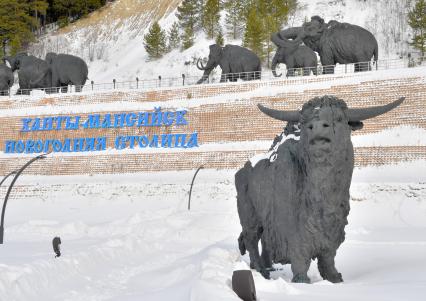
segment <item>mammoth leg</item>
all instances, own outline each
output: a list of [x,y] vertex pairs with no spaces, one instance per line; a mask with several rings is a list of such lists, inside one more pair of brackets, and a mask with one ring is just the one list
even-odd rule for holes
[[342,276],[337,270],[335,266],[334,258],[335,258],[336,253],[335,251],[333,252],[328,252],[319,256],[318,257],[318,269],[322,278],[329,281],[333,283],[336,283],[343,282]]
[[299,283],[310,283],[310,279],[307,275],[311,260],[309,257],[305,258],[303,258],[300,253],[300,255],[295,258],[291,258],[291,267],[293,274],[292,282]]
[[230,74],[230,70],[229,66],[222,66],[221,64],[222,72],[220,82],[225,82],[229,79],[232,79],[233,74]]
[[62,83],[61,83],[60,87],[61,85],[61,93],[67,93],[68,91],[68,84]]
[[325,47],[320,55],[320,57],[321,63],[323,67],[323,74],[334,74],[335,64],[333,51],[328,47]]
[[293,77],[295,73],[295,69],[291,67],[292,68],[288,68],[287,71],[286,76],[289,77]]
[[61,85],[58,74],[55,69],[56,68],[52,68],[52,85],[51,92],[54,93],[58,93]]
[[304,67],[303,70],[303,76],[309,76],[310,74],[310,68],[308,67]]
[[328,66],[324,66],[323,69],[323,74],[334,74],[334,67],[336,66],[332,65],[326,65]]

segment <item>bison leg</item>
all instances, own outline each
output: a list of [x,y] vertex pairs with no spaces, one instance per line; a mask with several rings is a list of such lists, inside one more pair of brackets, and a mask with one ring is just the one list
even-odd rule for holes
[[299,283],[310,283],[310,279],[307,275],[308,270],[310,265],[310,258],[307,258],[307,259],[299,257],[300,258],[292,259],[291,262],[291,267],[293,274],[292,282]]
[[268,246],[265,242],[265,241],[261,239],[262,250],[261,257],[263,267],[264,267],[267,269],[271,269],[272,267],[272,262]]
[[334,258],[335,256],[335,252],[331,252],[318,256],[318,269],[322,278],[329,281],[333,283],[338,283],[343,282],[342,276],[337,270],[335,266]]
[[[258,231],[243,230],[242,236],[242,240],[244,244],[244,246],[249,253],[250,261],[250,269],[254,269],[260,273],[267,279],[269,279],[269,273],[263,264],[263,260],[261,258],[258,247],[259,239]],[[240,250],[241,252],[241,248],[240,246]]]

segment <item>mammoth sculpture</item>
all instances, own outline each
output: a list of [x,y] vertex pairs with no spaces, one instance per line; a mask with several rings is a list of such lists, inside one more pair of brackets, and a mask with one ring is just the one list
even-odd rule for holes
[[[287,138],[276,150],[276,160],[262,159],[253,167],[249,161],[235,175],[238,213],[242,227],[239,243],[241,253],[248,251],[252,267],[259,271],[267,278],[269,274],[268,269],[272,263],[290,264],[293,275],[292,282],[310,283],[307,273],[312,259],[318,258],[318,269],[323,278],[333,283],[342,282],[342,277],[335,267],[336,251],[345,238],[345,227],[350,208],[349,199],[349,191],[354,164],[354,152],[351,140],[351,131],[361,129],[363,125],[362,121],[388,112],[403,102],[403,97],[387,105],[357,109],[349,109],[344,101],[333,96],[315,97],[304,104],[301,111],[280,111],[258,105],[260,110],[267,115],[278,120],[299,123],[300,133],[299,140]],[[262,255],[259,254],[258,245],[260,239],[262,243]]]
[[258,56],[250,50],[236,45],[227,45],[224,47],[214,44],[209,46],[210,51],[208,60],[205,66],[200,62],[200,58],[197,62],[197,68],[204,71],[202,78],[196,84],[200,84],[207,80],[209,75],[214,68],[219,65],[221,67],[222,71],[220,82],[233,81],[237,81],[239,78],[243,80],[251,80],[260,79],[261,75],[261,62]]
[[10,65],[12,72],[18,69],[19,88],[17,94],[29,94],[32,89],[45,89],[51,87],[51,76],[50,69],[47,63],[43,60],[35,57],[31,55],[27,55],[26,53],[19,53],[18,55],[5,57],[3,59],[6,64],[6,62]]
[[292,27],[276,33],[272,37],[273,41],[280,46],[286,44],[286,39],[290,39],[303,40],[304,44],[319,54],[322,65],[326,67],[323,73],[334,73],[334,66],[336,63],[343,64],[355,63],[355,72],[371,70],[370,62],[372,57],[374,57],[374,61],[378,61],[378,46],[377,41],[371,32],[359,26],[347,23],[343,23],[333,20],[327,23],[319,16],[312,16],[310,22],[304,23],[302,27]]
[[75,92],[81,92],[82,87],[85,83],[87,79],[88,73],[88,69],[87,65],[84,60],[76,56],[71,55],[67,54],[58,54],[50,52],[46,54],[45,60],[49,64],[52,77],[52,87],[63,87],[61,91],[66,92],[68,85],[75,85]]
[[277,65],[281,63],[285,63],[287,70],[286,76],[294,76],[294,68],[303,68],[303,75],[309,75],[311,71],[316,75],[317,73],[317,56],[315,52],[311,49],[304,45],[299,45],[301,40],[296,40],[294,41],[283,38],[277,41],[277,37],[273,35],[271,39],[278,48],[274,57],[273,58],[271,66],[272,72],[275,77],[281,76],[282,74],[277,75],[276,70]]
[[0,96],[8,95],[9,94],[9,90],[12,86],[14,82],[14,76],[12,70],[8,67],[6,65],[0,64]]

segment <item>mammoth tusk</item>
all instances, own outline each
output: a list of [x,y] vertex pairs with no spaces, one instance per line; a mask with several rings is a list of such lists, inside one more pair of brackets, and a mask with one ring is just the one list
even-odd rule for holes
[[382,106],[378,106],[366,108],[356,109],[348,109],[348,114],[347,112],[348,120],[351,121],[360,121],[378,116],[387,112],[395,108],[401,104],[405,99],[405,97],[400,97],[399,99],[391,103]]
[[199,70],[205,70],[205,66],[203,64],[201,60],[201,58],[200,58],[197,60],[197,64],[196,65]]
[[264,106],[260,104],[256,105],[258,106],[259,110],[263,112],[265,114],[275,119],[283,121],[287,121],[298,122],[300,119],[300,112],[298,111],[287,111],[271,109]]

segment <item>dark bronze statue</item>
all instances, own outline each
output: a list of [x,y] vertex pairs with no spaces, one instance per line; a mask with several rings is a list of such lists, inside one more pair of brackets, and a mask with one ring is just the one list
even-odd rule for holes
[[327,23],[319,16],[313,16],[310,22],[304,23],[302,27],[294,27],[286,29],[272,35],[271,39],[276,43],[286,45],[287,43],[286,39],[293,39],[297,41],[303,41],[305,45],[318,53],[323,66],[331,66],[324,70],[324,73],[334,73],[334,68],[330,65],[355,63],[355,72],[371,70],[370,61],[374,56],[374,61],[378,61],[378,46],[377,41],[373,35],[367,30],[359,26],[347,23],[342,23],[332,20]]
[[197,68],[204,71],[202,78],[196,84],[200,84],[207,80],[209,75],[213,69],[219,65],[222,70],[220,82],[227,82],[228,80],[234,82],[238,80],[239,78],[243,80],[253,80],[261,78],[261,62],[258,56],[250,50],[236,45],[227,45],[224,47],[214,44],[209,46],[210,51],[207,63],[204,67],[199,59],[197,62]]
[[14,78],[13,73],[11,69],[5,65],[0,63],[0,96],[9,94],[9,90],[12,86],[14,82]]
[[[288,137],[278,148],[275,160],[263,159],[254,166],[249,162],[235,174],[235,182],[237,193],[237,203],[242,232],[238,241],[241,253],[249,252],[251,266],[268,278],[272,263],[291,264],[294,282],[310,283],[307,273],[312,259],[318,258],[318,269],[323,278],[334,283],[343,281],[341,274],[336,269],[334,260],[338,248],[345,238],[345,226],[350,208],[349,201],[349,191],[354,164],[354,154],[351,138],[351,131],[361,129],[363,125],[362,121],[386,113],[401,104],[404,98],[383,106],[358,109],[349,109],[344,101],[333,96],[315,97],[305,104],[301,111],[280,111],[267,108],[259,105],[259,109],[268,116],[280,120],[299,124],[300,132],[299,140]],[[262,255],[259,254],[258,245],[260,239],[262,246]]]
[[308,47],[304,45],[300,45],[301,40],[290,40],[283,38],[278,39],[274,34],[271,38],[273,43],[278,47],[275,55],[273,58],[271,66],[272,72],[275,77],[279,77],[283,74],[276,74],[276,68],[278,64],[283,63],[286,65],[287,73],[286,75],[287,77],[295,75],[295,68],[303,68],[303,75],[310,75],[311,72],[316,75],[317,73],[317,56],[315,52]]
[[[85,84],[88,77],[88,69],[87,65],[83,59],[79,57],[73,55],[65,54],[58,54],[50,52],[46,54],[45,60],[49,65],[51,70],[52,76],[52,87],[66,87],[69,85],[75,85],[75,92],[81,92],[82,88]],[[66,88],[62,88],[63,92],[66,92]]]

